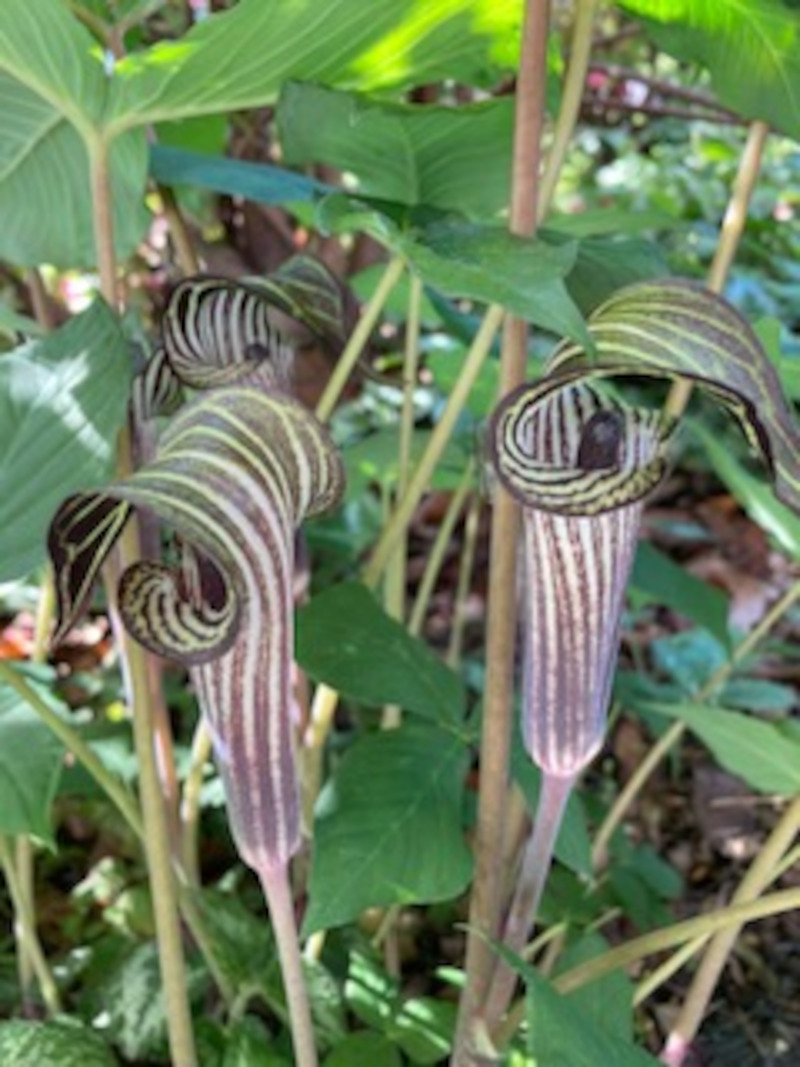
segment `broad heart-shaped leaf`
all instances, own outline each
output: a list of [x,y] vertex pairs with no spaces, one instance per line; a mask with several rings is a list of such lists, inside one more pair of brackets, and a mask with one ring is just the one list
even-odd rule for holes
[[783,730],[779,723],[763,721],[751,716],[714,706],[699,705],[687,702],[673,704],[637,702],[637,708],[683,721],[710,748],[718,762],[727,770],[740,777],[760,792],[790,796],[800,793],[800,737]]
[[774,480],[776,496],[796,511],[800,511],[800,433],[782,391],[777,373],[748,322],[723,298],[686,279],[669,278],[635,284],[618,291],[591,315],[588,326],[595,348],[592,359],[572,343],[562,343],[551,358],[548,377],[551,387],[583,377],[633,375],[673,378],[682,376],[694,381],[738,419],[751,445],[761,454]]
[[[36,266],[44,262],[61,268],[94,266],[96,259],[88,149],[77,130],[59,112],[58,106],[44,101],[0,70],[0,98],[5,103],[0,111],[0,143],[4,149],[0,166],[0,213],[5,221],[0,229],[0,257],[21,266]],[[142,200],[147,171],[147,144],[144,130],[132,130],[114,141],[110,149],[114,245],[117,258],[126,257],[133,251],[145,231],[150,216]]]
[[492,82],[499,71],[516,67],[521,7],[519,0],[448,0],[432,5],[422,0],[371,0],[367,11],[362,0],[292,0],[242,0],[232,10],[206,19],[177,41],[161,43],[148,50],[130,55],[117,65],[108,120],[113,130],[187,116],[262,106],[273,100],[287,79],[313,81],[349,89],[398,89],[448,78],[463,82]]
[[423,642],[410,636],[403,626],[388,616],[365,586],[357,582],[344,582],[328,588],[297,613],[297,662],[315,679],[331,686],[348,698],[371,705],[398,704],[406,710],[436,720],[454,722],[459,720],[463,711],[464,693],[461,681]]
[[[51,817],[51,808],[58,786],[63,764],[63,747],[32,709],[24,702],[10,686],[0,682],[0,834],[30,834],[54,846]],[[0,1056],[0,1062],[5,1063],[6,1059]]]
[[126,345],[115,314],[99,299],[92,307],[52,334],[4,355],[0,361],[0,483],[4,487],[0,502],[0,581],[24,577],[45,559],[45,535],[52,515],[63,497],[74,490],[104,483],[110,475],[116,434],[123,421],[129,386],[129,370]]
[[0,1023],[0,1062],[6,1067],[27,1067],[53,1065],[60,1067],[116,1067],[118,1061],[99,1034],[74,1018],[37,1022],[14,1020]]
[[578,243],[568,242],[554,245],[541,238],[523,238],[512,235],[502,227],[436,220],[400,236],[396,243],[426,283],[446,294],[502,304],[516,315],[560,336],[571,338],[582,346],[591,347],[592,341],[580,312],[567,291],[563,279],[575,264]]
[[[0,256],[24,266],[47,262],[60,266],[86,266],[94,263],[90,186],[87,146],[99,133],[108,83],[94,39],[59,0],[5,0],[0,7],[0,149],[0,211],[5,222],[0,235]],[[142,234],[147,215],[141,202],[146,172],[146,141],[143,129],[123,138],[111,148],[111,178],[114,189],[115,244],[118,254],[128,254]]]
[[290,165],[325,162],[353,175],[362,194],[409,204],[423,204],[479,218],[493,216],[508,203],[513,125],[513,98],[507,97],[469,106],[455,107],[388,103],[369,96],[341,92],[314,85],[292,82],[285,87],[278,102],[277,114],[283,158]]
[[530,967],[519,968],[526,983],[526,1017],[528,1025],[528,1052],[536,1064],[545,1065],[568,1064],[572,1067],[646,1067],[657,1067],[658,1061],[623,1038],[615,1035],[600,1025],[587,1014],[580,1003],[576,1003],[556,992],[548,981]]
[[709,69],[716,93],[724,104],[750,118],[764,120],[776,128],[796,138],[800,138],[800,10],[792,0],[619,0],[621,6],[646,20],[646,28],[660,47],[681,59],[700,63]]
[[464,890],[471,873],[471,856],[464,840],[462,824],[463,788],[469,752],[460,738],[429,724],[408,722],[399,728],[365,736],[353,745],[320,795],[315,814],[315,845],[311,879],[309,908],[304,921],[304,934],[349,922],[367,907],[431,902],[454,897]]

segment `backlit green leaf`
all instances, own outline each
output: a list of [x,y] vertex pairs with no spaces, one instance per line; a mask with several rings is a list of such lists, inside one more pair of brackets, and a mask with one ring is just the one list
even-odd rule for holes
[[463,836],[462,821],[463,787],[469,752],[459,738],[427,724],[406,723],[400,728],[366,736],[351,747],[318,799],[315,822],[315,845],[310,888],[310,901],[304,924],[304,933],[348,923],[368,907],[432,902],[454,897],[464,890],[471,874],[471,857]]
[[508,202],[513,121],[513,98],[507,97],[480,104],[458,107],[386,103],[371,97],[334,91],[324,87],[294,82],[284,88],[277,110],[283,157],[290,166],[324,162],[355,176],[362,194],[409,204],[424,204],[477,217],[495,215]]
[[709,69],[716,93],[724,104],[750,118],[760,118],[791,136],[800,137],[800,10],[789,0],[620,0],[621,6],[645,19],[646,28],[660,47],[681,59],[700,63]]
[[45,533],[53,513],[64,496],[73,490],[106,482],[111,472],[116,434],[123,422],[129,383],[128,352],[115,315],[99,300],[91,308],[42,340],[33,341],[3,356],[0,362],[0,483],[5,487],[0,501],[0,581],[23,577],[45,560]]

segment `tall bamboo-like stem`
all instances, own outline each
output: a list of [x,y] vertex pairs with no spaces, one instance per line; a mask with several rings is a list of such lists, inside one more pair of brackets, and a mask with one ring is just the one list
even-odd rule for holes
[[[163,704],[163,696],[152,687],[154,676],[148,669],[146,652],[132,640],[126,640],[122,651],[127,663],[133,706],[133,731],[138,764],[145,849],[153,902],[160,965],[166,1008],[168,1035],[173,1062],[184,1067],[193,1067],[197,1063],[189,1002],[185,963],[182,944],[167,815],[162,798],[153,739],[155,730],[154,705]],[[96,249],[102,295],[113,308],[118,305],[108,148],[105,142],[98,140],[91,147],[90,155]],[[120,552],[123,568],[140,558],[137,525],[132,521],[121,538]],[[130,473],[130,439],[123,429],[118,454],[118,468],[123,475]]]
[[[396,491],[397,499],[402,498],[407,489],[411,459],[411,449],[414,426],[414,399],[417,383],[419,360],[419,337],[422,282],[418,275],[411,274],[402,379],[402,400],[398,439],[398,473]],[[387,566],[384,584],[384,602],[387,613],[397,620],[402,621],[405,615],[408,537],[405,529]],[[384,710],[382,721],[384,728],[393,728],[399,726],[401,721],[401,708],[396,705],[389,705]]]
[[262,869],[259,873],[265,897],[267,901],[279,955],[290,1020],[296,1067],[316,1067],[318,1060],[311,1020],[310,1005],[303,975],[297,928],[287,866],[285,864]]
[[[477,1062],[482,1038],[484,1002],[493,968],[493,956],[485,937],[497,936],[500,904],[497,862],[502,853],[504,807],[507,793],[513,699],[513,672],[516,629],[516,550],[519,528],[519,507],[506,492],[498,488],[492,518],[490,550],[490,586],[486,643],[487,675],[481,746],[481,780],[476,841],[476,871],[472,894],[466,956],[466,984],[461,1003],[453,1062],[458,1067]],[[511,195],[510,228],[514,233],[528,237],[535,232],[539,197],[540,142],[545,110],[545,80],[549,11],[549,0],[526,0],[517,88]],[[501,362],[501,397],[524,380],[527,345],[526,323],[509,317],[504,334]]]
[[539,195],[539,219],[544,218],[550,206],[565,159],[579,113],[591,53],[593,21],[599,0],[577,0],[573,28],[569,63],[562,91],[561,101],[552,143],[548,151],[542,176]]
[[57,988],[40,943],[36,929],[34,916],[31,911],[23,888],[19,882],[13,849],[6,835],[0,835],[0,861],[14,912],[15,935],[18,943],[29,960],[39,985],[47,1009],[50,1014],[56,1014],[62,1010]]
[[[747,218],[750,201],[758,178],[769,128],[763,121],[756,121],[751,124],[721,228],[707,283],[712,291],[719,293],[723,290],[741,240]],[[687,407],[693,388],[691,381],[683,379],[676,382],[671,389],[665,404],[665,414],[678,419]]]
[[[749,205],[758,177],[769,128],[764,122],[756,121],[751,126],[721,228],[718,242],[708,277],[708,287],[715,292],[722,292],[737,251],[746,222]],[[684,731],[683,724],[675,722],[648,753],[616,800],[598,832],[593,849],[593,859],[596,866],[604,864],[608,842],[654,770],[679,740]],[[672,386],[665,405],[665,416],[680,418],[688,404],[693,387],[689,380],[681,379]],[[771,626],[777,617],[770,611],[763,621]],[[738,658],[733,659],[731,666],[738,662]],[[754,633],[762,631],[760,626]]]
[[389,263],[370,300],[362,312],[361,316],[342,353],[317,405],[316,414],[320,421],[325,422],[329,419],[351,374],[363,352],[376,325],[390,293],[405,269],[405,263],[401,257],[395,256]]

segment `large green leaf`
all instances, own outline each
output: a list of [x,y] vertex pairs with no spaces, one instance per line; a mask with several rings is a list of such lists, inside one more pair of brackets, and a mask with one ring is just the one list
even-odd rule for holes
[[51,518],[62,498],[72,491],[104,483],[111,473],[115,436],[123,421],[129,384],[129,370],[126,347],[116,316],[99,299],[91,308],[54,333],[16,349],[0,358],[0,482],[4,486],[0,504],[0,580],[16,579],[29,573],[45,559],[45,535]]
[[193,115],[262,106],[272,101],[287,79],[314,81],[350,89],[402,88],[448,78],[470,82],[492,80],[499,69],[511,69],[516,63],[521,6],[519,0],[422,0],[371,0],[367,11],[362,0],[292,0],[242,0],[232,10],[206,19],[177,41],[163,42],[146,51],[127,56],[116,68],[109,118],[112,129]]
[[750,118],[761,118],[791,136],[800,138],[800,9],[790,0],[618,0],[623,8],[646,19],[646,27],[660,47],[681,59],[700,63],[709,69],[716,92],[724,104]]
[[408,204],[424,204],[477,217],[494,215],[507,204],[510,184],[510,166],[513,129],[513,98],[509,97],[469,106],[455,107],[387,103],[367,96],[335,91],[318,86],[294,82],[284,88],[277,110],[283,157],[289,165],[325,162],[355,176],[360,193]]
[[115,1067],[117,1060],[102,1038],[94,1031],[75,1020],[60,1019],[43,1023],[15,1020],[0,1023],[0,1062],[6,1067],[43,1067],[56,1064],[60,1067]]
[[458,737],[425,723],[408,723],[399,728],[366,736],[351,747],[322,793],[316,808],[314,853],[310,890],[310,902],[304,925],[305,933],[347,923],[368,907],[431,902],[454,897],[464,889],[470,877],[471,861],[462,830],[463,787],[469,751]]
[[528,1024],[528,1051],[537,1065],[568,1064],[572,1067],[647,1067],[656,1067],[658,1061],[642,1050],[597,1023],[584,1009],[583,1005],[557,993],[546,979],[540,976],[533,968],[525,967],[523,974],[526,984],[526,1016]]
[[32,709],[24,702],[10,686],[0,683],[0,831],[4,834],[30,834],[52,845],[54,841],[52,831],[51,808],[58,786],[63,764],[63,747]]
[[694,704],[687,702],[672,704],[646,702],[636,704],[641,710],[681,720],[709,747],[720,764],[726,769],[742,778],[759,791],[770,794],[794,795],[800,793],[800,738],[782,729],[780,724],[718,707]]
[[347,697],[371,705],[398,704],[405,709],[433,719],[456,721],[463,711],[464,695],[461,681],[423,642],[410,636],[403,626],[388,616],[365,586],[356,582],[343,582],[329,588],[298,612],[296,657],[300,665],[317,680],[328,684]]
[[[20,266],[36,266],[45,262],[61,268],[93,266],[96,260],[88,149],[75,128],[52,106],[35,97],[26,87],[13,82],[0,70],[0,97],[5,101],[0,113],[0,145],[4,146],[0,160],[0,209],[4,222],[0,235],[0,256]],[[150,216],[142,200],[147,172],[147,145],[144,131],[130,131],[111,145],[111,171],[114,244],[117,257],[129,256],[141,238]]]

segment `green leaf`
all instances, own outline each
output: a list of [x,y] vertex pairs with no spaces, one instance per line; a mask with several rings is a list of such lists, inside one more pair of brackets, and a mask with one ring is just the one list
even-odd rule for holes
[[399,728],[364,737],[349,750],[319,798],[315,820],[315,845],[310,888],[310,902],[304,925],[304,934],[350,922],[367,907],[431,902],[454,897],[464,890],[471,874],[471,856],[464,840],[461,817],[467,749],[459,738],[423,723],[408,723]]
[[528,1053],[538,1065],[567,1064],[571,1067],[655,1067],[658,1061],[626,1040],[608,1031],[584,1011],[581,1004],[559,994],[533,968],[525,966],[523,974],[526,984],[526,1015],[528,1026]]
[[152,145],[150,149],[150,174],[156,180],[167,185],[189,185],[268,204],[284,204],[308,201],[335,192],[335,188],[314,179],[277,166],[249,162],[162,145]]
[[[4,834],[32,835],[54,847],[51,813],[63,766],[64,747],[23,699],[8,685],[0,682],[0,831]],[[42,696],[50,703],[53,699],[43,692]]]
[[115,129],[195,115],[265,106],[274,100],[281,86],[290,79],[312,81],[349,89],[399,89],[449,78],[464,82],[494,81],[499,70],[510,70],[516,65],[520,16],[519,0],[449,0],[446,11],[415,0],[371,0],[367,18],[362,0],[327,0],[323,6],[313,0],[243,0],[231,10],[202,21],[177,41],[164,41],[143,52],[131,54],[117,64],[112,90],[109,123]]
[[513,125],[513,99],[508,97],[473,105],[455,107],[386,103],[371,97],[335,91],[319,86],[294,82],[284,87],[277,111],[283,157],[290,166],[324,162],[356,177],[359,193],[412,205],[423,204],[476,217],[492,216],[507,205],[510,185],[510,166]]
[[126,345],[115,316],[99,299],[91,308],[45,338],[22,346],[0,358],[0,480],[5,488],[0,501],[0,581],[23,577],[45,559],[45,535],[51,518],[61,500],[71,491],[104,483],[111,474],[116,434],[123,421],[129,384],[129,370]]
[[557,335],[571,338],[583,345],[591,347],[592,342],[580,313],[566,290],[563,277],[573,268],[578,248],[575,242],[551,244],[542,239],[520,238],[499,227],[437,221],[399,238],[397,244],[426,283],[446,294],[502,304],[515,314]]
[[115,1067],[117,1060],[102,1038],[88,1027],[73,1019],[55,1019],[43,1023],[18,1020],[0,1022],[0,1062],[6,1067],[43,1067],[56,1064],[60,1067]]
[[741,713],[713,706],[684,703],[670,704],[643,702],[640,706],[643,711],[667,716],[684,722],[712,752],[722,767],[748,782],[754,788],[766,794],[794,795],[800,792],[800,738],[792,737],[774,723],[757,719]]
[[575,265],[566,277],[567,290],[583,314],[588,314],[620,288],[639,281],[663,276],[668,273],[667,262],[658,244],[645,238],[598,237],[583,237],[579,243]]
[[620,0],[621,6],[646,20],[645,26],[659,47],[683,60],[700,63],[710,71],[715,91],[725,105],[749,118],[762,119],[790,136],[800,139],[800,10],[789,0]]
[[324,1067],[397,1067],[402,1067],[403,1061],[400,1051],[393,1042],[383,1035],[369,1031],[360,1031],[347,1036],[324,1061]]
[[316,679],[331,686],[348,698],[371,705],[398,704],[405,709],[432,719],[454,722],[460,719],[463,709],[464,693],[461,681],[422,641],[409,635],[404,627],[386,614],[366,587],[356,582],[344,582],[328,588],[297,613],[297,657],[299,665]]
[[[633,1032],[633,984],[623,971],[614,971],[567,994],[566,999],[573,1008],[611,1036],[629,1042]],[[584,935],[576,943],[569,945],[559,958],[555,974],[560,974],[605,953],[611,947],[601,935],[592,932]]]
[[290,1062],[286,1057],[281,1055],[273,1049],[274,1038],[264,1022],[252,1015],[236,1020],[230,1028],[223,1058],[220,1067],[289,1067]]
[[697,419],[687,419],[687,423],[693,436],[701,443],[704,453],[718,476],[743,507],[752,520],[773,536],[782,549],[794,557],[800,557],[800,518],[787,506],[775,497],[771,486],[755,476],[744,466],[728,443],[709,431]]
[[[384,488],[396,487],[398,481],[399,471],[397,427],[392,426],[379,429],[346,448],[344,457],[347,474],[347,497],[352,500],[358,499],[369,485],[379,485]],[[464,451],[457,442],[451,440],[446,447],[431,478],[430,487],[436,489],[455,489],[460,483],[464,473],[466,458]],[[412,471],[430,441],[432,431],[419,429],[412,432],[410,442],[410,462]]]
[[695,577],[665,554],[648,542],[640,542],[631,577],[632,591],[641,596],[647,601],[665,605],[709,631],[721,644],[728,646],[730,642],[727,620],[729,605],[729,599],[722,591]]
[[[69,96],[47,99],[3,70],[3,61],[0,55],[0,98],[5,102],[0,114],[0,209],[5,223],[0,231],[0,257],[22,266],[35,266],[46,262],[62,268],[94,266],[96,257],[89,158],[84,137],[70,121]],[[143,200],[147,163],[147,145],[144,131],[133,131],[120,138],[110,147],[110,173],[115,253],[119,259],[129,255],[142,237],[150,217]],[[79,52],[62,48],[59,61],[68,69],[83,69],[88,83],[95,64],[84,62]],[[0,10],[0,39],[2,43],[8,10],[4,4]],[[106,88],[101,82],[98,89],[100,100]],[[31,83],[38,88],[41,82],[32,76]],[[83,98],[74,107],[88,106]],[[63,13],[63,5],[54,4]]]
[[451,1050],[456,1020],[457,1006],[453,1003],[428,997],[408,997],[399,1007],[388,1030],[389,1036],[406,1054],[413,1064],[431,1065],[440,1063]]

